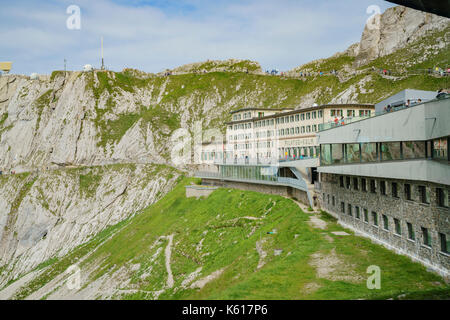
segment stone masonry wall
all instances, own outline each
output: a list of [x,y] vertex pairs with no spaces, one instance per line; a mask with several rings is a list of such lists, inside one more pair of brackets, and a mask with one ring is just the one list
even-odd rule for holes
[[[340,187],[340,175],[321,173],[321,181],[320,200],[322,209],[339,219],[340,223],[372,239],[401,254],[405,254],[427,266],[447,278],[449,277],[450,263],[450,254],[441,251],[439,233],[446,234],[447,240],[450,236],[450,212],[449,208],[438,207],[436,188],[450,189],[448,186],[425,182],[353,176],[343,176],[344,182],[344,187]],[[426,187],[430,194],[429,204],[422,203],[418,185]],[[421,227],[430,229],[431,237],[431,247],[424,244],[424,239]],[[411,200],[406,200],[404,184],[411,184]],[[415,234],[415,239],[409,239],[407,223],[411,223]],[[399,220],[401,228],[401,234],[396,234],[394,218]],[[398,198],[392,195],[392,182],[397,183]],[[384,196],[380,191],[380,181],[386,181],[386,191]],[[376,192],[372,193],[370,187],[370,180],[376,180]],[[372,212],[376,212],[378,216],[378,226],[374,225]],[[388,230],[384,229],[383,214],[388,217]],[[362,191],[362,178],[366,179],[367,191]],[[358,181],[358,190],[355,189],[354,178]],[[365,221],[365,211],[367,209],[368,221]],[[359,218],[357,218],[356,207],[359,207]],[[353,214],[349,215],[349,203]],[[350,178],[350,183],[347,187],[347,177]],[[342,212],[342,203],[344,203],[345,212]]]

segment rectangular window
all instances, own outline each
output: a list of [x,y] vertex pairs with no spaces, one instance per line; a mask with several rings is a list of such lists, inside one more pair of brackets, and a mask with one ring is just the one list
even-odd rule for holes
[[345,213],[345,203],[343,202],[341,202],[341,212],[344,213]]
[[381,160],[384,161],[400,160],[401,158],[401,146],[400,142],[391,142],[387,143],[381,143]]
[[380,191],[381,195],[386,195],[386,181],[380,181]]
[[389,221],[387,216],[383,214],[382,216],[383,220],[383,227],[385,230],[389,230]]
[[402,149],[403,159],[410,159],[425,158],[425,155],[426,145],[424,141],[410,141],[408,142],[402,142]]
[[409,184],[405,184],[404,186],[405,198],[408,200],[412,200],[411,187],[411,185]]
[[352,216],[352,205],[350,204],[348,204],[348,212],[347,212],[349,216]]
[[431,236],[428,228],[421,227],[422,231],[423,239],[423,244],[429,247],[433,246],[432,245]]
[[306,113],[306,119],[309,120],[310,118],[310,113],[308,113],[310,112]]
[[341,176],[339,177],[340,181],[340,187],[344,187],[344,176]]
[[305,120],[305,115],[303,112],[300,117],[301,117],[301,120]]
[[377,160],[377,148],[376,143],[362,143],[361,146],[361,161],[364,162],[376,162]]
[[395,232],[397,235],[401,235],[402,234],[401,231],[401,225],[399,220],[395,218],[394,217]]
[[347,163],[359,163],[360,161],[360,148],[359,144],[345,144],[345,159]]
[[320,145],[320,155],[321,153],[320,161],[321,165],[330,165],[331,163],[331,146],[330,144],[326,144],[324,145]]
[[437,203],[439,207],[449,208],[449,192],[447,189],[441,188],[436,188]]
[[341,144],[332,144],[332,163],[335,164],[344,163],[343,145]]
[[441,246],[441,252],[448,253],[449,253],[450,243],[450,242],[447,238],[446,234],[440,233],[439,234]]
[[299,114],[296,114],[295,117],[295,121],[299,121]]
[[346,177],[346,189],[350,189],[351,181],[350,177]]
[[370,192],[372,193],[376,193],[376,181],[373,179],[371,179],[370,182]]
[[360,208],[357,206],[355,206],[355,217],[358,219],[360,219]]
[[372,216],[373,224],[374,226],[378,226],[378,214],[376,212],[372,212]]
[[437,139],[433,140],[433,158],[439,160],[448,160],[448,138],[439,138],[441,139]]
[[367,224],[369,221],[368,209],[363,208],[365,209],[363,209],[364,216],[364,220]]
[[367,192],[367,182],[365,178],[361,178],[361,189],[363,192]]
[[332,196],[332,205],[335,206],[335,196]]
[[418,186],[418,190],[420,195],[421,202],[427,204],[431,203],[430,202],[430,198],[429,189],[425,186]]
[[408,222],[407,224],[408,232],[408,239],[411,240],[415,240],[415,234],[414,229],[411,223]]
[[391,186],[392,196],[392,197],[397,198],[398,198],[398,184],[396,182],[392,182]]
[[354,190],[358,190],[358,178],[354,177],[353,180],[353,188]]

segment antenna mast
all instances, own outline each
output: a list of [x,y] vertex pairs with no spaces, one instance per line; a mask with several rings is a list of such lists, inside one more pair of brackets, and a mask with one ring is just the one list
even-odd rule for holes
[[104,58],[103,43],[103,35],[101,38],[101,70],[105,70],[104,62]]

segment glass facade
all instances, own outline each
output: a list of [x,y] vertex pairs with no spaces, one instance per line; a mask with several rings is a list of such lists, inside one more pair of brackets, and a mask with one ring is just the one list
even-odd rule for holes
[[225,178],[240,179],[249,180],[272,181],[277,181],[278,173],[278,167],[270,166],[220,166],[220,172],[221,176]]
[[394,161],[399,160],[422,159],[430,158],[434,160],[443,160],[450,161],[448,157],[448,137],[444,138],[426,141],[385,142],[336,144],[320,144],[321,158],[321,165],[327,165],[349,163],[365,163],[381,161]]

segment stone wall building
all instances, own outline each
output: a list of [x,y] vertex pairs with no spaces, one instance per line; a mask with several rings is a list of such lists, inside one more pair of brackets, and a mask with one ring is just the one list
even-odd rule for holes
[[450,121],[450,98],[439,100],[434,100],[332,129],[319,132],[318,136],[321,152],[318,182],[315,189],[320,193],[320,202],[323,209],[336,217],[341,224],[398,252],[407,255],[448,278],[450,267],[450,211],[449,207],[450,181],[449,151]]

